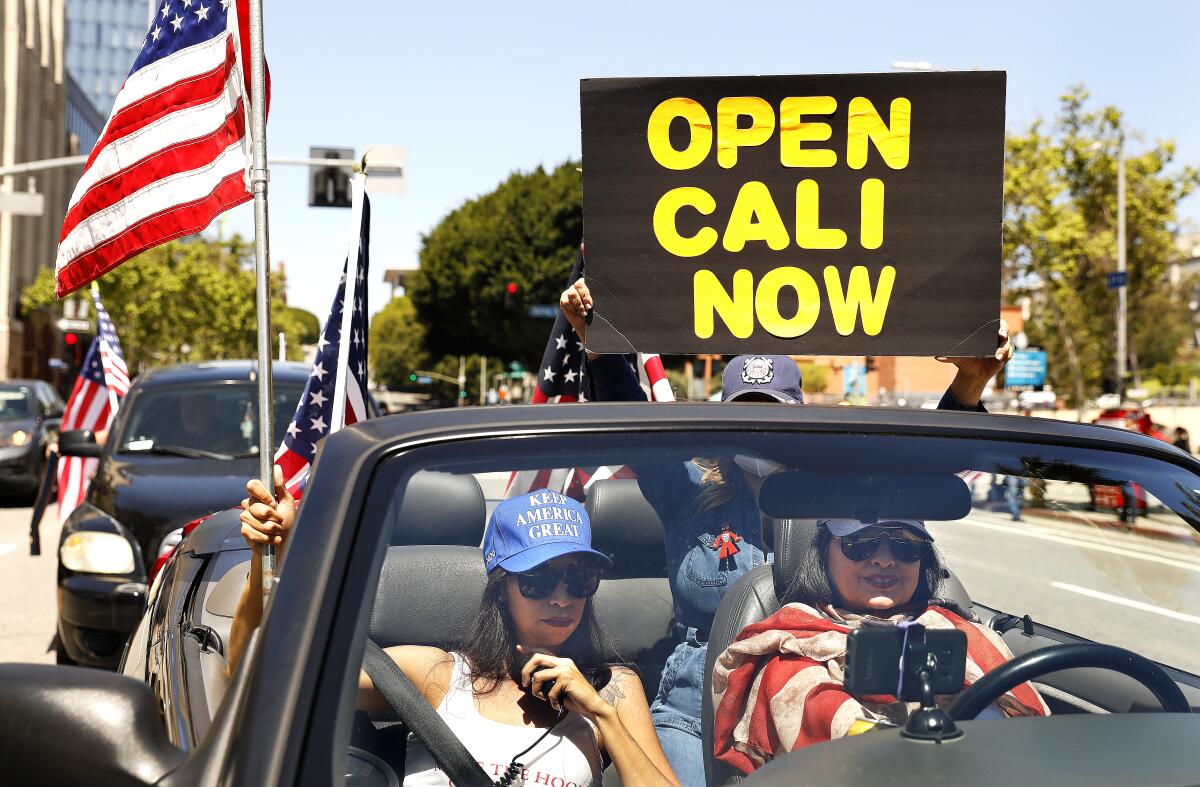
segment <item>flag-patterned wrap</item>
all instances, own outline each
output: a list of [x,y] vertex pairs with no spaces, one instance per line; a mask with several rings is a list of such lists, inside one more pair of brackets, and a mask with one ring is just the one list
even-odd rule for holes
[[248,0],[160,0],[142,49],[117,96],[112,113],[88,159],[74,192],[62,227],[56,265],[56,294],[61,298],[150,247],[203,230],[220,212],[252,198],[248,180],[252,156],[248,69]]
[[[356,176],[353,181],[355,212],[361,207],[357,251],[348,261],[318,343],[318,351],[303,394],[275,459],[275,464],[281,467],[286,486],[295,496],[300,491],[315,457],[316,445],[323,437],[368,417],[367,362],[368,326],[366,316],[370,207],[363,190],[361,176]],[[338,380],[344,380],[342,396],[338,394]]]

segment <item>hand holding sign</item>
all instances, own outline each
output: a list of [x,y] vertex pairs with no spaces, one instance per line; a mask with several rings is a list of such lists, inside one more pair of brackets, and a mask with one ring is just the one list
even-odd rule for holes
[[564,291],[560,297],[560,307],[569,323],[582,343],[586,338],[586,321],[588,313],[593,307],[593,301],[584,279],[582,277]]
[[959,403],[972,408],[977,405],[987,384],[1011,359],[1014,351],[1007,323],[1001,318],[996,340],[998,348],[993,356],[971,357],[936,357],[939,361],[955,365],[958,369],[956,376],[950,387],[950,392]]

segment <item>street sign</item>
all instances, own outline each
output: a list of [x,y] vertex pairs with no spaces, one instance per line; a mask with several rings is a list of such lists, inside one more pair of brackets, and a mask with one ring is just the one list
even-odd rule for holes
[[1014,351],[1013,356],[1005,368],[1005,385],[1009,388],[1028,386],[1036,387],[1045,385],[1047,366],[1047,353],[1043,350],[1027,349]]
[[1117,289],[1127,286],[1128,282],[1128,271],[1121,271],[1107,274],[1107,285],[1108,289]]
[[90,331],[92,326],[89,320],[63,318],[56,321],[56,327],[63,332],[85,332]]
[[34,192],[0,192],[0,213],[9,213],[17,215],[41,216],[44,211],[44,195]]
[[548,319],[556,319],[559,310],[559,306],[552,304],[534,304],[528,307],[528,315],[533,318]]
[[432,377],[426,376],[418,376],[416,380],[418,384],[426,385],[432,383]]
[[48,368],[55,370],[64,370],[68,368],[68,364],[64,361],[58,358],[49,358],[47,362]]

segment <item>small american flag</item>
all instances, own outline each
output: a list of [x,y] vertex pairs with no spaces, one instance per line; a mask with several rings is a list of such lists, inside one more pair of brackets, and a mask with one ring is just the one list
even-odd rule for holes
[[112,113],[88,159],[73,193],[62,228],[56,264],[56,294],[60,299],[148,248],[204,229],[220,212],[253,198],[248,181],[252,157],[248,79],[248,0],[160,0],[142,49],[117,96]]
[[331,311],[318,342],[318,351],[303,394],[275,459],[275,464],[281,468],[287,489],[295,496],[302,487],[315,457],[316,445],[323,437],[368,417],[367,360],[368,329],[366,311],[370,206],[364,192],[362,176],[354,176],[352,183],[355,215],[361,213],[356,244],[352,244]]
[[[112,324],[96,295],[98,331],[90,345],[63,414],[61,431],[85,429],[95,431],[107,429],[111,423],[121,400],[129,388],[129,381],[119,342]],[[86,496],[89,483],[95,472],[99,460],[74,456],[61,458],[57,466],[58,512],[60,522],[64,522]],[[120,370],[118,374],[110,375],[106,373],[106,364]],[[103,358],[106,352],[111,358],[107,361]]]

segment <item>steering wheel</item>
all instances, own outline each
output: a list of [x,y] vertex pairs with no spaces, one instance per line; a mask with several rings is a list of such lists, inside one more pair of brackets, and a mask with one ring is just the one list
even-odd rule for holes
[[1129,650],[1103,644],[1091,643],[1052,646],[1027,653],[1008,662],[987,674],[963,691],[949,709],[948,714],[956,721],[974,720],[981,711],[999,699],[1008,691],[1023,683],[1056,671],[1073,668],[1102,668],[1122,673],[1132,678],[1152,692],[1166,712],[1191,713],[1191,708],[1179,687],[1160,666]]

